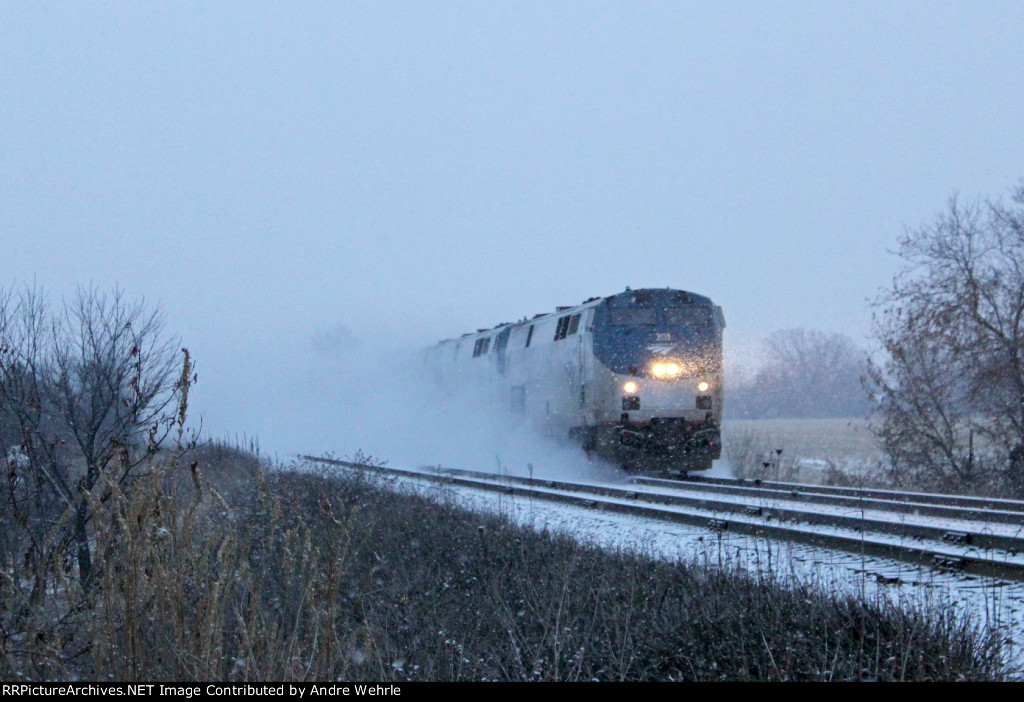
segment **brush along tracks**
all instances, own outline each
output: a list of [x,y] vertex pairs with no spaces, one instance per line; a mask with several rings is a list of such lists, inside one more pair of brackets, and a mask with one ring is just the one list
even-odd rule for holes
[[715,532],[729,532],[889,559],[973,575],[1024,581],[1024,502],[780,483],[709,479],[678,481],[638,478],[626,485],[594,485],[444,468],[416,471],[307,456],[303,457],[314,462],[520,496],[699,527]]

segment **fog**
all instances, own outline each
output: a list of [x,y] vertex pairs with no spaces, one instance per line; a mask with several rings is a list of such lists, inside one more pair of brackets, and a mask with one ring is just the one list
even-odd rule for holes
[[[588,479],[615,478],[621,474],[615,466],[599,460],[589,461],[579,446],[543,434],[525,422],[519,421],[503,406],[492,406],[485,398],[486,388],[446,388],[437,385],[424,365],[419,348],[365,348],[340,326],[335,335],[321,334],[309,339],[312,343],[292,354],[296,364],[252,390],[276,405],[274,415],[263,414],[264,401],[254,402],[252,415],[236,418],[252,428],[262,450],[284,464],[297,454],[330,455],[339,458],[353,457],[357,452],[397,467],[452,467],[519,475]],[[231,441],[242,440],[233,434],[222,439]],[[341,344],[328,343],[328,339],[345,339]]]
[[[932,217],[954,191],[968,199],[1001,195],[1024,174],[1023,6],[1018,2],[655,3],[493,2],[257,3],[0,3],[0,281],[39,283],[57,300],[81,285],[116,286],[167,311],[168,328],[195,357],[200,378],[190,410],[209,437],[257,436],[266,452],[390,452],[393,462],[545,465],[554,458],[533,456],[532,441],[496,426],[454,429],[439,424],[463,415],[414,396],[403,357],[440,339],[632,288],[669,286],[708,295],[726,311],[726,359],[738,367],[757,368],[760,340],[775,329],[818,329],[867,343],[871,299],[897,268],[890,251],[903,231]],[[358,350],[338,359],[331,348],[354,343]]]

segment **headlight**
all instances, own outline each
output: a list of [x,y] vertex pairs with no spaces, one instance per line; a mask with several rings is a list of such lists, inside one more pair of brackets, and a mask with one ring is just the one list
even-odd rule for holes
[[709,383],[704,381],[700,381],[697,386],[700,392],[707,392],[710,387]]
[[676,363],[655,363],[651,368],[652,374],[656,377],[661,378],[672,377],[676,377],[680,375],[682,371],[681,367]]
[[635,382],[629,381],[624,384],[623,389],[627,394],[632,394],[637,392],[638,387]]

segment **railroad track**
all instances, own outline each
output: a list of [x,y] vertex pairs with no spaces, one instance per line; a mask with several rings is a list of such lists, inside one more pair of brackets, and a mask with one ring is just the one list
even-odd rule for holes
[[520,496],[699,527],[718,533],[735,533],[889,559],[951,571],[1024,582],[1024,502],[772,482],[701,478],[681,481],[639,477],[624,485],[587,484],[445,468],[423,471],[368,465],[333,459],[304,456],[314,462]]
[[[1005,499],[909,492],[863,488],[831,486],[757,480],[749,480],[692,476],[681,480],[691,488],[711,492],[753,494],[757,491],[766,496],[793,496],[807,502],[867,505],[874,503],[881,509],[966,519],[973,519],[972,512],[985,519],[1005,517],[1008,523],[1020,523],[1024,518],[1024,501]],[[661,487],[678,487],[681,481],[646,477],[636,477],[635,483]]]

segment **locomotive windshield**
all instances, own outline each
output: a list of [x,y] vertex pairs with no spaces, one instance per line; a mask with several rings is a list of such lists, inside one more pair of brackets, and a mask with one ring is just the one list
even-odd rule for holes
[[[667,307],[662,310],[665,326],[708,327],[712,322],[711,308],[706,306],[689,305],[684,307]],[[610,322],[612,326],[657,326],[659,322],[658,308],[652,307],[631,307],[617,309],[613,308],[609,310]]]
[[706,327],[712,324],[712,319],[711,308],[707,306],[701,306],[692,305],[683,307],[672,307],[664,309],[665,321],[666,326],[685,326]]
[[613,309],[609,310],[610,316],[610,321],[613,326],[656,326],[658,323],[658,313],[657,309],[648,307],[649,308],[629,308]]

